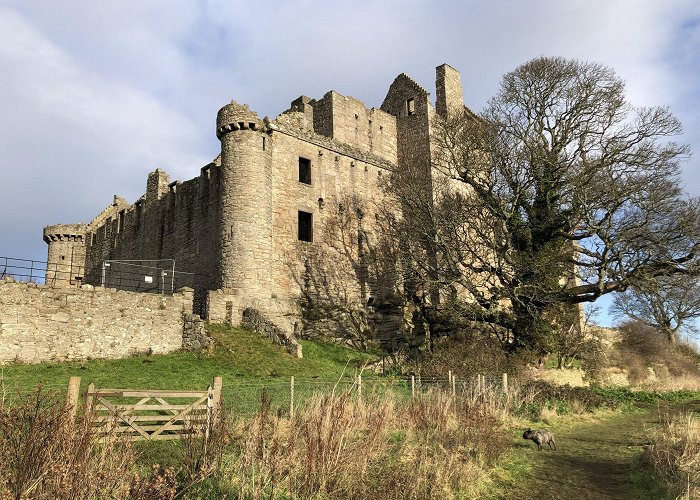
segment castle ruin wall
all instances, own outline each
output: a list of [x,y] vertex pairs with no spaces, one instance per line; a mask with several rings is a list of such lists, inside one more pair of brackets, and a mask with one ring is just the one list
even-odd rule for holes
[[119,358],[142,353],[164,354],[183,348],[183,336],[189,346],[207,344],[201,321],[191,314],[193,295],[192,290],[184,290],[169,296],[137,293],[84,285],[80,288],[56,288],[28,283],[19,283],[9,279],[0,280],[0,364],[17,361],[28,363],[105,358]]

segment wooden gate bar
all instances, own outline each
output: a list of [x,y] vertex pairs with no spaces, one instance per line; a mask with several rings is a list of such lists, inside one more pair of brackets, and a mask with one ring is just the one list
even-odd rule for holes
[[[130,440],[151,440],[174,439],[200,428],[208,438],[210,426],[217,422],[221,406],[222,377],[215,377],[212,385],[205,391],[175,390],[95,389],[94,384],[90,384],[85,394],[85,407],[92,412],[92,418],[97,427],[98,432],[105,434],[112,432],[123,435]],[[67,400],[72,401],[76,384],[73,380]],[[136,403],[127,403],[118,400],[125,398],[140,398]],[[173,399],[189,398],[194,400],[186,403],[182,402],[172,403]]]

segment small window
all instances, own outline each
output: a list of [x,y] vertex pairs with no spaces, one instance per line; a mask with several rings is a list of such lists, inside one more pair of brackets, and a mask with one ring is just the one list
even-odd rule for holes
[[141,200],[138,200],[135,204],[135,226],[138,227],[140,226],[142,217],[143,215],[143,204]]
[[124,229],[125,215],[125,210],[121,210],[118,215],[117,226],[117,233],[119,233]]
[[299,156],[299,182],[311,185],[311,160]]
[[92,232],[94,233],[91,233],[91,246],[96,244],[96,233]]
[[409,98],[406,103],[407,109],[407,114],[410,116],[415,114],[415,102],[413,98]]
[[313,214],[308,212],[300,211],[298,213],[298,240],[302,241],[311,242],[313,241]]

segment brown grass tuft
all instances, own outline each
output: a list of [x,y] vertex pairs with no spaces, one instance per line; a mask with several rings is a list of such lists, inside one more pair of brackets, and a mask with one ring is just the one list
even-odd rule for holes
[[662,430],[653,437],[653,444],[646,449],[645,458],[648,463],[666,483],[673,490],[684,498],[700,498],[700,420],[697,415],[688,412],[663,423]]
[[361,398],[353,391],[332,392],[315,397],[291,419],[271,410],[268,398],[263,398],[258,414],[251,420],[238,422],[235,427],[233,453],[227,457],[222,477],[235,495],[247,498],[370,498],[402,499],[407,498],[452,498],[458,494],[476,493],[487,466],[498,458],[507,447],[508,439],[496,415],[484,404],[468,398],[454,397],[443,391],[432,391],[410,400],[402,400],[393,393],[371,394]]

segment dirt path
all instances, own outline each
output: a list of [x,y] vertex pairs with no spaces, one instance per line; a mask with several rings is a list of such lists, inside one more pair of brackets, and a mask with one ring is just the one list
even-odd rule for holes
[[497,493],[490,498],[511,499],[568,499],[572,500],[595,499],[662,499],[664,495],[644,471],[639,470],[639,460],[648,441],[647,431],[659,427],[661,416],[690,409],[700,412],[700,400],[688,403],[677,404],[663,408],[647,408],[640,412],[614,415],[597,421],[563,426],[555,429],[558,451],[537,451],[533,443],[525,440],[515,441],[515,458],[509,471],[497,481]]

